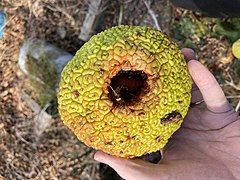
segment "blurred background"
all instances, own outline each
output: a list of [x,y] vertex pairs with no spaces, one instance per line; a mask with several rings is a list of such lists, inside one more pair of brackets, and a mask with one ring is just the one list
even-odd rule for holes
[[59,77],[63,66],[91,36],[101,31],[116,25],[139,25],[152,27],[161,31],[178,44],[180,48],[187,47],[191,48],[197,53],[197,59],[207,67],[214,74],[224,91],[228,99],[237,112],[240,113],[240,41],[240,18],[210,11],[210,15],[202,10],[190,4],[187,9],[183,9],[184,5],[175,3],[180,7],[175,6],[168,0],[47,0],[0,0],[0,7],[0,141],[0,179],[78,179],[82,180],[119,179],[118,175],[109,167],[94,161],[93,156],[95,151],[81,143],[75,136],[62,122],[57,111],[57,105],[56,94]]

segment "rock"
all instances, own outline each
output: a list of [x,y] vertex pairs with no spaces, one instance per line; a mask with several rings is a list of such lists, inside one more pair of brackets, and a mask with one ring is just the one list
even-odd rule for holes
[[56,102],[56,93],[58,90],[58,85],[60,77],[61,72],[64,67],[67,63],[73,56],[69,53],[53,45],[42,40],[36,39],[28,39],[23,45],[20,50],[18,62],[19,66],[21,70],[26,76],[25,80],[25,85],[24,90],[39,104],[42,109],[48,104],[52,107],[52,105],[56,109],[56,104],[52,104]]

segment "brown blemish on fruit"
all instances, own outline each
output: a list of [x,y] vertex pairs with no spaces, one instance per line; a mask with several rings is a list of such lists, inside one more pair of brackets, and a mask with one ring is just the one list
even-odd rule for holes
[[107,142],[106,145],[112,145],[112,142]]
[[158,136],[155,138],[156,142],[159,142],[163,139],[165,139],[159,136]]
[[145,115],[145,112],[141,112],[137,115],[140,116]]
[[183,119],[180,113],[174,111],[174,112],[171,113],[166,115],[165,117],[161,119],[161,124],[164,124],[162,125],[168,124],[172,122],[177,122]]
[[79,97],[79,93],[77,91],[73,91],[72,93],[75,99]]

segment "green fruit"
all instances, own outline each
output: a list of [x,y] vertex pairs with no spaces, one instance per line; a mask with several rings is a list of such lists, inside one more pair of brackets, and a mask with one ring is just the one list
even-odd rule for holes
[[232,48],[232,52],[235,57],[239,59],[240,59],[240,39],[239,39],[233,43]]
[[146,27],[134,26],[118,26],[107,30],[94,36],[86,43],[81,48],[63,70],[59,90],[58,98],[60,115],[64,122],[76,135],[79,139],[89,146],[117,156],[130,158],[146,154],[160,150],[168,141],[171,136],[180,126],[187,113],[190,102],[191,79],[183,56],[177,47],[175,43],[169,41],[165,35],[158,31]]

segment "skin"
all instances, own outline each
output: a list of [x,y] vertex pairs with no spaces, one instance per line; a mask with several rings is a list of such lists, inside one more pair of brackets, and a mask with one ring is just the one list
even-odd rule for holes
[[[205,180],[209,179],[214,180],[224,179],[225,180],[240,179],[240,118],[228,102],[222,90],[214,77],[200,62],[196,61],[194,52],[190,49],[182,49],[182,51],[188,64],[188,68],[194,82],[192,92],[192,105],[181,127],[171,138],[163,150],[162,160],[157,165],[140,159],[127,159],[115,157],[99,151],[94,156],[95,160],[109,165],[123,178],[129,180],[135,180],[158,179],[163,180],[167,179],[192,180]],[[205,101],[199,104],[194,103],[204,100]]]

